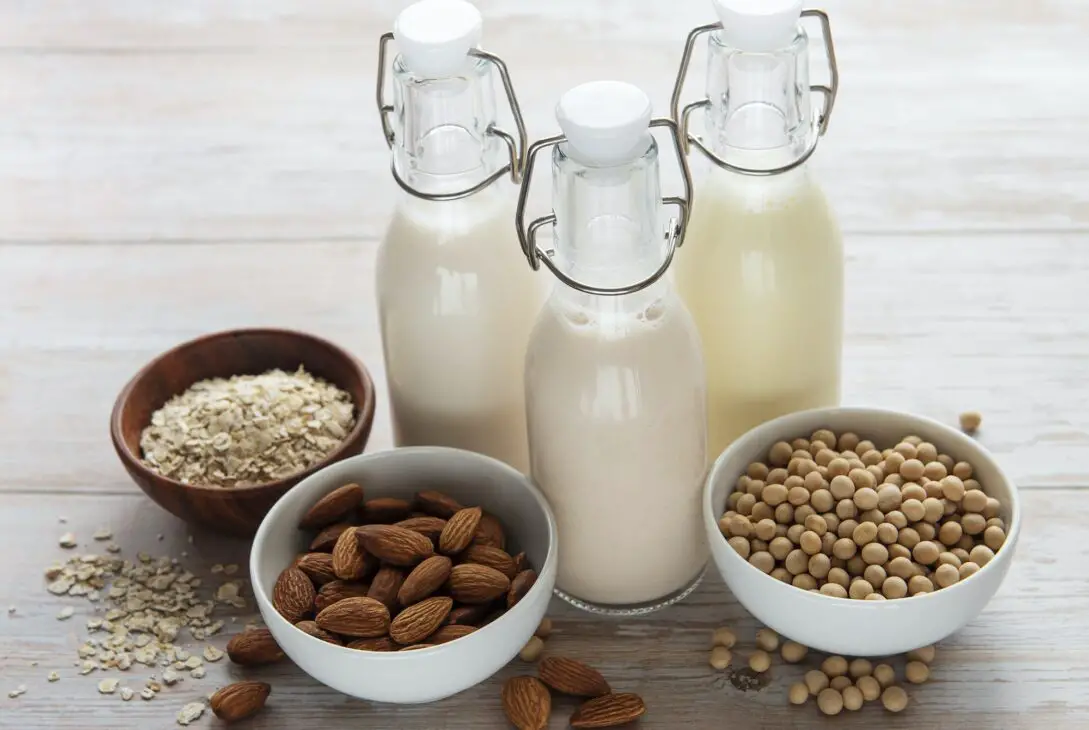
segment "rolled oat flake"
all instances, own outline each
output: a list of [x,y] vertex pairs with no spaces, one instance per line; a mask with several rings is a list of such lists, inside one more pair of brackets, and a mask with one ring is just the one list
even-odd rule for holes
[[143,431],[140,442],[144,464],[162,475],[184,483],[227,487],[256,485],[288,477],[315,465],[342,444],[355,424],[354,406],[350,394],[300,368],[291,374],[277,368],[259,375],[241,375],[200,381],[153,413],[150,424]]

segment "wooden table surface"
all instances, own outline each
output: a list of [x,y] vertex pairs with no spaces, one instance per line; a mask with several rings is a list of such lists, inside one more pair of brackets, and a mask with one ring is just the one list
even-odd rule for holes
[[[82,678],[72,666],[90,604],[46,593],[42,569],[67,555],[57,537],[70,529],[93,551],[92,531],[109,524],[125,553],[179,554],[201,576],[217,563],[246,561],[247,545],[193,532],[148,501],[125,475],[109,445],[106,417],[125,379],[157,352],[200,333],[246,324],[307,329],[348,346],[384,381],[373,296],[374,250],[396,195],[372,100],[376,41],[403,4],[336,0],[82,0],[75,2],[0,1],[0,553],[4,558],[0,617],[0,728],[169,728],[179,707],[244,674],[223,662],[144,703],[96,693],[100,672]],[[983,411],[982,439],[1021,486],[1026,520],[1018,556],[1003,588],[979,619],[940,647],[931,683],[911,690],[910,710],[894,717],[875,707],[835,720],[847,727],[1084,728],[1089,721],[1089,443],[1089,143],[1088,5],[1081,0],[829,1],[843,80],[840,101],[814,162],[842,219],[847,257],[846,401],[914,410],[950,422],[965,408]],[[642,693],[650,707],[643,728],[817,726],[816,709],[787,707],[784,689],[801,671],[778,663],[764,692],[738,692],[706,664],[711,629],[732,624],[748,642],[755,627],[715,576],[685,603],[643,619],[611,623],[557,605],[549,650],[591,660],[619,688]],[[553,132],[552,106],[564,88],[593,77],[616,77],[641,83],[663,113],[686,31],[712,18],[708,1],[483,0],[486,47],[508,60],[534,138]],[[498,677],[440,704],[401,708],[374,706],[338,695],[287,664],[254,674],[275,687],[256,728],[502,728]],[[369,450],[392,445],[384,400]],[[139,689],[148,675],[132,669],[121,679]],[[66,604],[78,611],[68,623],[54,618]],[[6,692],[22,683],[27,694],[10,700]],[[524,670],[517,661],[499,677]]]

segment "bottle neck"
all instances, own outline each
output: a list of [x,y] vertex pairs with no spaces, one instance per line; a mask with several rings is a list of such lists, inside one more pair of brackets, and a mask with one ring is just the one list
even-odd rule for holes
[[[558,145],[553,152],[553,211],[556,217],[554,232],[554,262],[565,275],[592,287],[619,288],[639,282],[654,273],[662,264],[666,249],[662,212],[657,145],[648,132],[646,151],[631,162],[609,167],[587,166],[571,155],[567,144]],[[559,283],[556,290],[558,296],[592,309],[614,311],[638,308],[661,295],[666,280],[662,279],[649,287],[629,295],[605,296],[588,294]]]
[[487,131],[496,121],[496,103],[490,68],[488,62],[469,57],[461,74],[442,78],[422,77],[410,72],[399,56],[394,63],[393,164],[399,176],[416,191],[427,194],[449,193],[468,188],[495,172],[501,164],[501,141]]
[[808,60],[808,37],[799,27],[792,44],[769,54],[746,52],[725,44],[719,31],[709,37],[709,56],[706,92],[710,103],[705,119],[705,138],[715,153],[732,164],[752,169],[771,169],[785,165],[799,158],[808,146],[815,131],[812,123]]

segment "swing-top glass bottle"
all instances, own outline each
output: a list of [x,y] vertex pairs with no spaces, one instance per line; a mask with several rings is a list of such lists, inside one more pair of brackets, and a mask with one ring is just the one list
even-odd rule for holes
[[[794,411],[835,405],[840,401],[844,262],[839,226],[807,163],[827,127],[838,87],[838,74],[827,15],[818,10],[802,10],[801,0],[713,0],[720,22],[694,29],[688,39],[672,97],[672,117],[678,122],[685,150],[693,150],[695,194],[691,223],[676,270],[677,286],[700,331],[708,378],[709,456],[713,461],[738,436],[763,422]],[[696,42],[707,35],[708,60],[705,98],[681,108],[679,101]],[[802,21],[819,22],[830,69],[829,86],[809,86],[810,40]],[[692,118],[703,117],[705,134],[698,136],[687,131]]]
[[[565,93],[556,109],[563,135],[539,141],[530,148],[516,221],[525,254],[534,270],[543,263],[558,279],[531,335],[526,358],[526,386],[532,477],[546,495],[555,513],[561,542],[556,594],[585,610],[614,614],[639,614],[660,608],[687,596],[702,575],[707,555],[699,498],[706,461],[704,375],[696,328],[666,275],[687,221],[690,180],[677,146],[676,125],[669,119],[652,120],[650,100],[639,88],[612,80],[584,84]],[[525,224],[525,209],[536,153],[552,147],[553,213]],[[651,127],[668,129],[685,177],[685,196],[661,198],[658,150]],[[554,250],[546,250],[536,241],[539,229],[552,224]],[[664,226],[663,203],[677,207],[679,215]]]
[[[479,10],[463,0],[422,0],[406,8],[380,43],[377,101],[384,132],[392,151],[392,173],[402,192],[377,256],[378,308],[396,445],[442,445],[467,449],[498,458],[524,472],[528,470],[523,380],[524,351],[529,332],[544,297],[543,287],[519,258],[510,224],[526,141],[524,125],[506,68],[499,58],[478,48],[482,24]],[[498,71],[518,130],[515,137],[498,127],[493,80]],[[387,51],[393,41],[399,49],[387,72]],[[387,75],[391,77],[392,104],[385,101]]]

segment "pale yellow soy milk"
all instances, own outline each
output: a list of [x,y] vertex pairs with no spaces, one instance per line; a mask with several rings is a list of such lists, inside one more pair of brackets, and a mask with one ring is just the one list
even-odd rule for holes
[[674,266],[677,286],[699,328],[707,370],[709,459],[713,460],[738,436],[762,422],[790,412],[839,402],[844,284],[842,243],[839,228],[820,187],[810,179],[808,169],[800,168],[774,177],[752,177],[713,168],[700,183],[687,238]]

